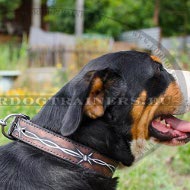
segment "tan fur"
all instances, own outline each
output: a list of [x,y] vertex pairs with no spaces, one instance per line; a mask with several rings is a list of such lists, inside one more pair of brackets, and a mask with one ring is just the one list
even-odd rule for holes
[[[158,98],[157,98],[155,102],[147,106],[146,107],[141,104],[142,102],[144,105],[144,100],[138,105],[134,105],[132,111],[132,115],[134,123],[133,124],[131,132],[132,132],[133,139],[148,139],[148,128],[149,124],[154,117],[155,113],[159,106],[162,102],[163,100],[162,96]],[[142,99],[142,92],[137,100],[139,103],[139,99]],[[144,95],[144,90],[143,93]]]
[[141,138],[134,140],[132,140],[131,144],[130,148],[131,146],[131,151],[135,158],[136,159],[143,155],[146,147],[147,145],[147,141],[144,139],[139,139]]
[[149,56],[151,57],[153,61],[155,61],[159,63],[161,63],[161,61],[159,57],[153,55]]
[[[144,104],[143,96],[146,97],[145,95],[145,91],[142,92],[137,99],[133,107],[131,114],[134,122],[131,130],[133,139],[147,139],[149,138],[148,133],[148,127],[150,123],[154,118],[156,115],[165,114],[172,114],[182,102],[182,95],[176,82],[172,82],[168,87],[164,93],[153,102],[147,106],[146,107],[142,104]],[[143,101],[140,104],[139,101]]]
[[179,88],[178,84],[176,82],[172,82],[168,87],[165,92],[164,95],[164,99],[162,104],[161,104],[156,112],[157,115],[162,114],[170,114],[174,113],[175,110],[182,104],[183,98],[183,97]]
[[90,118],[95,119],[102,116],[104,114],[103,101],[104,97],[103,84],[102,80],[98,77],[97,77],[93,80],[92,84],[91,91],[90,89],[89,97],[88,97],[84,107],[84,113],[90,117]]
[[153,102],[146,106],[144,104],[146,100],[148,94],[144,91],[140,94],[133,106],[132,113],[131,111],[132,117],[134,122],[131,130],[133,139],[131,143],[131,149],[132,153],[136,159],[143,154],[144,150],[146,146],[146,140],[149,139],[148,128],[150,123],[154,118],[155,116],[163,114],[170,114],[174,112],[181,103],[182,101],[182,95],[176,82],[172,82],[168,87],[165,92],[165,93],[153,101]]

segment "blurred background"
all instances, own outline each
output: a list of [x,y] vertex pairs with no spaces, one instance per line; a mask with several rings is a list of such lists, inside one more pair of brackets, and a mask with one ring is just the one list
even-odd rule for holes
[[[23,113],[32,117],[40,110],[41,106],[85,65],[90,60],[106,53],[124,50],[136,50],[148,52],[159,57],[167,68],[190,70],[190,0],[149,0],[151,1],[141,0],[136,1],[132,0],[64,0],[16,0],[12,1],[0,0],[0,107],[1,105],[0,113],[2,118],[11,113]],[[115,175],[120,177],[118,190],[142,190],[151,189],[158,190],[162,189],[169,190],[186,190],[190,189],[190,144],[182,147],[171,147],[161,146],[145,156],[132,167],[124,170],[118,170]],[[0,133],[0,144],[2,145],[8,142]],[[190,115],[186,114],[182,118],[190,121]]]

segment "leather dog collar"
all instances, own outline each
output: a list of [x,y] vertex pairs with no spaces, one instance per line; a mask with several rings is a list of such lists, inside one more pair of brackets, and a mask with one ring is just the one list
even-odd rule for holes
[[93,171],[101,175],[108,177],[112,177],[113,174],[118,164],[117,162],[111,159],[106,157],[90,148],[82,145],[62,136],[55,133],[39,126],[31,122],[27,117],[22,117],[24,116],[20,114],[16,116],[10,127],[8,137],[12,138],[15,140],[19,140],[50,154],[74,164],[78,165],[88,170]]

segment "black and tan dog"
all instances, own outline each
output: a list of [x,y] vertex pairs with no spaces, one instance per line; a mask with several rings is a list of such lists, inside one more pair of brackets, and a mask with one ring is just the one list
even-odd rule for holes
[[[182,127],[179,120],[170,115],[177,113],[181,106],[184,100],[184,96],[181,91],[173,76],[166,71],[158,59],[145,53],[133,51],[122,51],[124,52],[111,53],[98,58],[91,61],[81,70],[79,74],[68,83],[53,97],[47,103],[37,115],[32,120],[32,122],[61,135],[92,148],[102,154],[127,166],[131,166],[138,154],[142,152],[145,141],[151,138],[158,142],[162,142],[166,144],[176,145],[188,142],[189,136],[188,123],[184,122]],[[21,142],[16,141],[4,146],[0,148],[0,189],[5,190],[109,190],[116,189],[117,179],[103,176],[87,170],[79,166],[57,158],[36,148]],[[63,101],[70,100],[70,104],[63,104]],[[80,100],[81,103],[75,104],[75,100]]]

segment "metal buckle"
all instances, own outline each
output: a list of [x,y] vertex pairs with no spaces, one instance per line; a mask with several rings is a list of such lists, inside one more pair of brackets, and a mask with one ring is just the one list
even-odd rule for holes
[[[11,134],[11,130],[13,126],[18,119],[19,118],[23,118],[27,120],[31,119],[29,117],[29,116],[22,114],[11,114],[5,117],[5,118],[0,120],[1,130],[3,135],[9,139],[14,140],[14,138],[9,134]],[[5,127],[7,126],[7,121],[11,118],[13,117],[13,121],[11,122],[11,126],[10,124],[7,134],[5,131]]]

